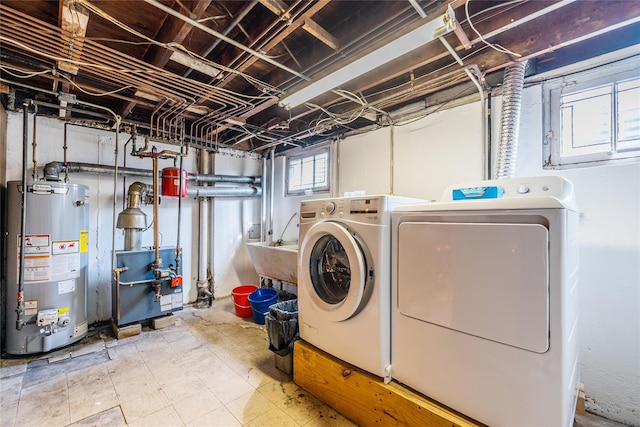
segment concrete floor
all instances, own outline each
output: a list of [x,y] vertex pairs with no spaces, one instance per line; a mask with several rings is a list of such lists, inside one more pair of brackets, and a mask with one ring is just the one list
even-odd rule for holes
[[[268,339],[264,327],[234,315],[232,299],[216,300],[210,309],[187,308],[174,314],[176,325],[160,330],[143,330],[142,334],[117,341],[107,327],[92,328],[88,337],[75,345],[37,357],[5,358],[0,362],[0,389],[1,393],[0,426],[17,426],[200,426],[354,426],[351,422],[294,384],[291,377],[275,368],[274,355],[268,349]],[[577,417],[575,427],[614,427],[620,425],[590,414]]]

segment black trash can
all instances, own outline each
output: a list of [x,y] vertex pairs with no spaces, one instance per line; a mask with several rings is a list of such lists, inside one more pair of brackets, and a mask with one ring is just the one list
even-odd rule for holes
[[292,374],[293,370],[293,343],[299,338],[298,315],[298,308],[297,299],[294,299],[270,305],[269,312],[265,315],[266,327],[269,339],[269,348],[275,355],[275,366],[279,369],[288,374]]

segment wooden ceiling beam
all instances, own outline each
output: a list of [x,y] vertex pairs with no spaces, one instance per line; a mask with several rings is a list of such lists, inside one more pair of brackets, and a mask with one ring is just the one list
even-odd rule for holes
[[[326,30],[312,19],[308,18],[303,23],[302,28],[310,34],[333,49],[338,50],[340,46],[339,41]],[[289,20],[291,19],[287,12],[288,6],[281,0],[259,0],[262,5],[276,15],[284,19]]]
[[[522,58],[535,58],[568,45],[620,28],[621,23],[631,25],[640,21],[640,2],[612,1],[603,2],[577,2],[564,7],[562,13],[551,13],[545,19],[552,31],[539,32],[540,23],[533,20],[512,28],[505,28],[501,21],[510,17],[489,20],[475,26],[484,34],[501,29],[488,41],[500,44],[515,52],[522,54]],[[380,69],[369,74],[354,85],[344,88],[355,93],[364,93],[403,75],[407,75],[407,82],[411,72],[415,70],[417,79],[419,69],[425,70],[419,75],[428,74],[433,80],[451,72],[456,66],[451,58],[452,66],[442,67],[449,54],[441,44],[435,42],[426,46],[412,62],[408,59],[384,66]],[[506,54],[492,49],[483,48],[483,43],[477,38],[472,41],[475,45],[475,52],[465,57],[464,64],[476,64],[486,73],[500,70],[512,63],[514,59]],[[345,99],[328,92],[316,104],[328,108]],[[367,102],[374,104],[381,99],[391,97],[393,93],[399,94],[403,92],[404,88],[367,96]],[[337,114],[352,110],[353,104],[342,107],[335,107],[331,110]],[[316,110],[297,112],[297,117],[302,117]],[[531,2],[527,7],[541,7],[538,2]],[[429,73],[426,67],[438,69],[438,71]]]
[[[302,26],[306,20],[315,14],[330,2],[330,0],[318,0],[313,3],[313,6],[293,22],[284,30],[279,33],[268,43],[260,48],[259,50],[267,53],[286,38],[294,31]],[[261,58],[254,56],[250,56],[241,64],[235,68],[238,71],[243,72],[249,68],[253,64]],[[236,74],[229,74],[221,81],[220,86],[224,87],[234,78],[238,75]]]
[[61,52],[61,56],[65,57],[70,61],[57,61],[57,67],[62,70],[70,74],[77,75],[79,68],[75,62],[80,61],[85,37],[89,19],[89,15],[85,8],[69,0],[59,0],[59,25],[62,30],[62,39],[66,49],[65,51]]
[[[192,30],[193,26],[185,21],[173,18],[168,15],[157,33],[158,41],[165,43],[172,43],[181,44]],[[144,61],[162,69],[168,63],[173,51],[161,47],[156,45],[152,45],[145,55]],[[210,5],[212,0],[199,0],[195,2],[186,3],[192,6],[190,17],[195,20],[200,18]],[[122,112],[122,118],[126,117],[130,113],[137,103],[136,101],[131,101],[123,105]]]

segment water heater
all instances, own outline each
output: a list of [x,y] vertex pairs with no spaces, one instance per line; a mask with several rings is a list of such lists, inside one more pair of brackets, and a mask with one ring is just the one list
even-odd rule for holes
[[[87,308],[88,244],[89,224],[88,186],[58,182],[28,183],[26,187],[24,261],[22,266],[23,276],[23,304],[18,303],[20,287],[19,280],[21,237],[21,204],[23,187],[21,181],[10,181],[7,185],[7,285],[5,297],[6,352],[15,355],[45,352],[76,342],[88,333]],[[23,312],[23,323],[17,322],[19,310]]]

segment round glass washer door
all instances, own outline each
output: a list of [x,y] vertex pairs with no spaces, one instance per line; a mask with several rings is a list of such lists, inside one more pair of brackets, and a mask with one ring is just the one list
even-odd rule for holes
[[306,286],[311,301],[323,314],[325,318],[331,321],[342,321],[351,317],[359,308],[365,292],[367,266],[365,257],[358,242],[346,228],[338,223],[326,221],[317,223],[310,228],[301,245],[300,264],[303,277],[302,286]]

